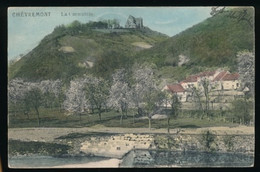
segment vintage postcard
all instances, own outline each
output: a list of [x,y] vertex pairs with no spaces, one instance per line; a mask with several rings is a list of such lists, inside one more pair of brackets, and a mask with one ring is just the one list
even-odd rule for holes
[[147,167],[151,168],[166,167],[254,167],[255,141],[255,95],[254,91],[255,79],[255,44],[254,7],[196,7],[191,7],[8,7],[8,164],[10,168],[122,168]]

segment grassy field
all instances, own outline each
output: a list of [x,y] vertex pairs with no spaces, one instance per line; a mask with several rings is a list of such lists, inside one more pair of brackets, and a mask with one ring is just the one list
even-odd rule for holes
[[[98,125],[102,125],[108,127],[115,127],[138,128],[148,128],[148,119],[141,119],[135,116],[135,120],[133,123],[133,114],[136,114],[130,111],[128,117],[122,120],[124,121],[120,125],[120,113],[114,111],[104,112],[102,114],[102,121],[99,120],[98,114],[94,113],[95,114],[72,115],[68,116],[63,112],[61,112],[57,109],[47,109],[41,108],[39,112],[40,112],[40,127],[92,127]],[[188,112],[184,112],[176,119],[171,119],[170,124],[170,128],[197,128],[208,127],[223,126],[234,127],[239,125],[229,122],[224,122],[221,118],[207,119],[209,118],[200,119],[199,117],[193,116]],[[27,115],[17,113],[15,116],[13,113],[9,113],[8,126],[10,128],[17,128],[38,127],[37,117],[34,111],[29,111],[29,119]],[[152,119],[152,128],[167,128],[167,119]]]

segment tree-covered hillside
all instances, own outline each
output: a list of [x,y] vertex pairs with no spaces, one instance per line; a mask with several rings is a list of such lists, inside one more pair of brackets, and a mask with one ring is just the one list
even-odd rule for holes
[[124,67],[129,68],[134,62],[155,64],[159,68],[157,75],[169,82],[173,82],[184,79],[188,75],[206,70],[209,68],[226,68],[231,71],[237,71],[237,52],[245,50],[254,51],[254,27],[247,20],[254,21],[253,8],[231,8],[216,14],[202,22],[170,38],[163,34],[151,30],[147,27],[140,29],[125,29],[117,25],[117,27],[112,29],[112,22],[107,23],[103,21],[97,22],[90,22],[85,24],[75,21],[67,26],[62,25],[55,28],[53,32],[45,37],[36,48],[9,67],[9,79],[19,77],[31,80],[58,79],[65,79],[68,81],[75,76],[81,76],[86,73],[91,73],[105,78],[110,77],[114,70]]
[[137,52],[145,48],[141,46],[144,45],[153,46],[157,43],[168,38],[168,36],[151,30],[147,27],[139,30],[135,29],[122,29],[124,28],[112,29],[108,28],[106,22],[93,22],[82,24],[77,21],[75,21],[67,26],[62,25],[55,28],[53,32],[45,37],[36,48],[9,67],[9,79],[19,77],[30,80],[59,79],[64,79],[69,80],[75,76],[93,72],[97,75],[105,76],[109,76],[115,68],[122,67],[131,63],[132,59],[131,57]]
[[[245,19],[249,19],[254,21],[253,8],[236,8],[234,9],[225,9],[225,11],[217,14],[194,26],[164,41],[151,49],[145,50],[139,53],[136,58],[142,61],[149,61],[155,63],[162,71],[161,75],[167,75],[176,79],[180,79],[191,73],[198,72],[206,68],[223,67],[227,67],[232,71],[236,70],[237,63],[236,56],[239,51],[245,50],[254,51],[254,33],[253,26],[248,23]],[[182,55],[190,60],[181,67],[177,65]],[[169,75],[174,73],[176,75]]]

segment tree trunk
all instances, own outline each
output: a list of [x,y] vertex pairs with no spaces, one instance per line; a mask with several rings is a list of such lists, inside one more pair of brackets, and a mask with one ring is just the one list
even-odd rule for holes
[[202,111],[202,114],[200,119],[202,120],[204,116],[205,112],[206,111]]
[[28,121],[29,119],[29,112],[25,111],[24,112],[24,113],[27,117]]
[[99,109],[99,119],[101,122],[101,109]]
[[105,107],[105,112],[108,112],[108,108],[106,104]]
[[127,120],[127,112],[128,114],[127,109],[127,105],[125,103],[125,111],[124,109],[125,113],[124,115],[125,117]]
[[94,114],[94,106],[91,106],[92,114]]
[[133,112],[133,126],[135,122],[135,114]]
[[62,112],[62,106],[60,102],[59,103],[59,112]]
[[168,127],[167,130],[169,134],[170,132],[170,117],[168,115],[167,123]]
[[138,107],[138,115],[142,115],[142,111],[140,107]]
[[14,115],[16,118],[16,110],[17,112],[16,108],[17,109],[16,105],[17,103],[15,101],[14,105],[15,103],[14,110]]
[[120,118],[120,125],[122,125],[123,115],[123,111]]
[[149,128],[151,131],[151,119],[152,118],[148,117],[149,123]]
[[39,127],[40,125],[40,121],[39,112],[37,107],[35,107],[35,110],[37,114],[38,124]]

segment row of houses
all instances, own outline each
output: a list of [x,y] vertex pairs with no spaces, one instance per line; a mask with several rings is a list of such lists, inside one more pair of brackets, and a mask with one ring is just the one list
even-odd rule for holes
[[212,95],[216,97],[220,94],[220,91],[224,96],[228,97],[243,96],[245,91],[249,91],[245,89],[243,90],[242,91],[241,85],[241,81],[239,78],[239,74],[237,73],[230,73],[230,72],[226,70],[218,69],[219,70],[212,71],[208,71],[202,72],[198,74],[189,76],[184,80],[180,82],[175,84],[171,84],[164,86],[163,91],[166,90],[173,94],[177,94],[181,102],[185,102],[192,101],[190,98],[192,93],[190,88],[194,87],[198,89],[203,87],[201,85],[201,80],[206,79],[209,81],[212,87],[211,94]]

